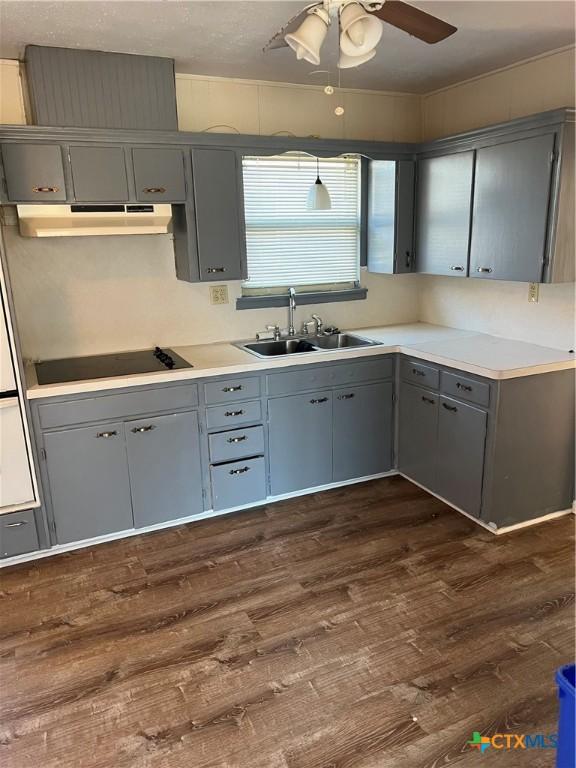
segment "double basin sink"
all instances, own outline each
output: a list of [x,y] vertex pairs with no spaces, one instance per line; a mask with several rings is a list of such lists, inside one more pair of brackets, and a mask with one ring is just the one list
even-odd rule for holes
[[241,343],[236,346],[260,357],[272,357],[343,349],[375,346],[379,343],[346,333],[336,333],[329,335],[289,338],[278,340],[247,342]]

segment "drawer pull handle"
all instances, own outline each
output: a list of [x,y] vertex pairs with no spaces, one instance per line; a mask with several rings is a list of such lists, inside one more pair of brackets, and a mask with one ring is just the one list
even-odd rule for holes
[[227,442],[231,444],[239,443],[247,440],[247,436],[243,434],[243,436],[234,437],[230,438],[227,439]]
[[236,411],[226,411],[225,414],[226,417],[233,417],[240,416],[244,414],[244,410],[240,410]]
[[229,470],[229,474],[234,476],[243,474],[249,471],[251,467],[247,466],[233,470]]
[[213,274],[222,273],[226,272],[226,268],[224,267],[211,267],[207,268],[207,274]]
[[450,270],[455,271],[462,272],[464,271],[464,267],[460,265],[451,265],[449,268]]
[[310,400],[310,403],[313,404],[320,404],[328,401],[328,398],[326,397],[322,397],[320,398],[315,398]]
[[148,188],[144,188],[143,192],[145,193],[154,194],[162,194],[166,192],[166,188],[162,187],[150,187]]
[[426,373],[416,368],[412,368],[412,374],[416,376],[425,377],[426,375]]
[[37,193],[56,193],[59,191],[59,187],[55,186],[37,186],[32,188],[32,192]]
[[346,393],[348,394],[343,394],[338,396],[338,399],[341,400],[347,400],[351,399],[355,397],[355,394],[353,393]]
[[228,386],[223,388],[222,391],[225,393],[230,393],[240,391],[243,389],[243,385],[237,385],[235,386]]
[[493,269],[489,267],[479,267],[475,270],[479,273],[492,273],[493,271]]
[[146,433],[151,431],[155,429],[155,425],[145,425],[147,426],[136,427],[131,430],[134,433]]
[[28,524],[28,521],[17,521],[19,522],[6,523],[4,527],[7,528],[15,528],[23,526]]
[[422,396],[422,401],[426,403],[434,405],[436,401],[431,398],[424,396]]
[[455,406],[448,405],[447,403],[442,403],[443,407],[447,410],[453,412],[457,412],[458,410],[459,409]]
[[106,431],[97,433],[96,436],[98,438],[105,438],[105,439],[114,437],[118,435],[118,433],[115,429],[114,431]]
[[472,386],[466,385],[459,382],[457,382],[456,387],[461,390],[468,392],[472,392],[473,390]]

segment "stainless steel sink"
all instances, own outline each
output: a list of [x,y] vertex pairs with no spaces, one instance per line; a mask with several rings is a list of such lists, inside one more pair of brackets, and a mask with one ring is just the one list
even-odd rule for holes
[[327,351],[341,349],[375,346],[379,343],[370,341],[349,333],[340,333],[331,335],[282,339],[277,341],[260,341],[239,343],[237,346],[259,357],[269,357]]

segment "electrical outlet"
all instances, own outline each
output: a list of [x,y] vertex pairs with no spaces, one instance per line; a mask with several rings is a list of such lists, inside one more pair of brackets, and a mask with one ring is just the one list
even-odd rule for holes
[[539,283],[529,283],[528,294],[528,301],[531,303],[538,303],[539,299]]
[[210,298],[211,304],[216,305],[229,304],[228,289],[227,285],[218,285],[216,286],[210,286],[209,290],[210,292]]

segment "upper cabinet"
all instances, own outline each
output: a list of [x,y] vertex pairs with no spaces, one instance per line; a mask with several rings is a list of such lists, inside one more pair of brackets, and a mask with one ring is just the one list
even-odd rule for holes
[[183,150],[178,148],[133,148],[132,153],[136,199],[140,202],[157,202],[161,203],[180,202],[186,202],[186,186],[184,156]]
[[2,144],[2,158],[4,170],[5,194],[8,202],[36,202],[40,203],[66,201],[66,191],[62,148],[58,145],[22,143]]
[[129,194],[124,149],[120,146],[70,146],[69,153],[73,190],[73,194],[75,201],[87,203],[92,202],[110,203],[119,202],[126,202],[129,198]]
[[367,265],[370,272],[389,274],[410,272],[414,271],[414,254],[413,241],[414,219],[415,165],[413,160],[368,160],[367,207]]
[[543,135],[482,148],[477,151],[470,256],[470,276],[491,279],[536,282],[542,281],[545,260],[552,173],[554,159],[555,134],[551,133]]
[[421,159],[418,168],[418,175],[416,268],[418,272],[432,274],[465,277],[468,273],[468,260],[474,162],[474,151],[469,151],[454,154]]

